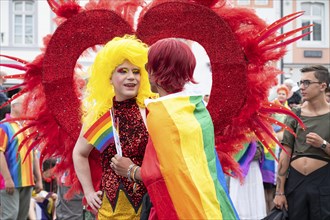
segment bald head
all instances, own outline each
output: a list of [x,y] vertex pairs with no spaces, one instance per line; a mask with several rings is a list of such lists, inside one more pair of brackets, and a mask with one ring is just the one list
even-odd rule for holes
[[295,85],[294,81],[291,79],[286,79],[286,81],[285,79],[283,83],[289,90],[290,92],[292,89]]
[[13,105],[19,103],[23,103],[24,99],[25,99],[25,95],[22,95],[17,97],[17,95],[14,95],[13,98],[14,100],[11,101],[11,105]]
[[25,95],[18,96],[16,99],[14,94],[13,98],[15,99],[12,101],[11,102],[11,113],[12,117],[20,117],[22,114],[23,109],[23,105],[22,105],[24,101],[25,97]]

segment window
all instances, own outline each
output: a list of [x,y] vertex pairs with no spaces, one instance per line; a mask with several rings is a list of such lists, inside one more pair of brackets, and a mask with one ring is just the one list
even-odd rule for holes
[[329,19],[329,4],[330,4],[329,0],[296,0],[297,6],[297,11],[302,11],[306,12],[297,20],[297,28],[303,26],[313,24],[313,26],[307,30],[302,31],[301,33],[305,33],[311,31],[313,31],[309,35],[298,41],[297,42],[297,47],[306,48],[321,48],[328,49],[330,44],[329,33],[329,28],[327,28],[328,23]]
[[273,7],[273,1],[267,0],[234,0],[234,4],[240,7],[244,7],[259,8],[269,8]]
[[268,5],[269,4],[269,0],[255,0],[255,5],[262,5],[260,6]]
[[323,27],[324,29],[324,20],[323,22],[324,14],[324,9],[325,7],[323,3],[317,3],[305,2],[301,4],[301,9],[306,12],[305,13],[302,17],[302,21],[301,22],[302,26],[311,25],[309,24],[314,24],[314,26],[306,30],[303,30],[303,34],[312,30],[313,32],[302,39],[302,41],[319,42],[323,40],[324,33]]
[[250,5],[251,4],[250,0],[237,0],[237,4],[240,5]]
[[35,40],[34,31],[35,31],[34,22],[34,15],[35,5],[34,1],[30,0],[26,0],[16,1],[17,0],[13,1],[13,43],[16,45],[33,45]]

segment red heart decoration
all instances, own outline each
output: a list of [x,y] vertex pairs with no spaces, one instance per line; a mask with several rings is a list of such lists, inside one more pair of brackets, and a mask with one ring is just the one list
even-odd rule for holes
[[[136,33],[137,37],[149,45],[161,39],[172,37],[189,39],[197,42],[203,46],[209,56],[211,64],[213,81],[210,100],[208,107],[214,123],[216,134],[221,134],[227,125],[231,123],[232,118],[239,114],[246,100],[247,66],[243,53],[235,36],[226,22],[214,12],[208,8],[198,4],[179,2],[167,2],[155,6],[149,9],[140,20]],[[105,10],[91,10],[74,15],[57,28],[48,45],[44,56],[43,69],[43,83],[47,106],[59,127],[69,135],[72,139],[65,139],[64,146],[57,142],[48,153],[46,149],[42,151],[52,156],[52,152],[60,154],[62,161],[58,167],[59,172],[69,171],[68,181],[72,186],[68,197],[74,193],[76,189],[81,189],[79,182],[76,178],[72,164],[72,148],[79,135],[81,124],[80,102],[74,91],[74,70],[77,60],[83,51],[98,44],[104,44],[115,37],[134,33],[130,25],[113,11]],[[99,151],[93,150],[89,158],[90,165],[93,169],[92,176],[94,188],[98,190],[101,173],[99,162]],[[59,133],[60,139],[65,137]],[[66,56],[57,56],[64,53]]]
[[[62,128],[75,140],[78,138],[81,126],[80,102],[73,90],[74,86],[74,68],[79,57],[86,49],[99,44],[105,44],[114,37],[133,33],[131,26],[122,18],[112,11],[106,10],[93,10],[80,13],[72,17],[57,28],[48,45],[44,56],[43,71],[43,84],[46,97],[46,102],[48,107]],[[59,56],[59,54],[65,54],[65,56]]]
[[[301,11],[284,17],[268,26],[249,10],[244,9],[222,8],[225,4],[225,0],[192,0],[184,2],[180,0],[162,3],[165,0],[153,0],[151,9],[147,7],[142,12],[137,29],[135,33],[140,39],[150,45],[160,39],[172,37],[194,40],[203,46],[209,56],[211,64],[213,81],[210,100],[208,108],[214,122],[216,141],[216,148],[224,171],[233,171],[239,174],[238,165],[233,159],[231,155],[239,150],[241,142],[250,140],[247,133],[254,132],[256,137],[268,148],[266,138],[271,139],[276,142],[276,138],[272,136],[270,113],[284,113],[294,117],[292,113],[267,102],[267,95],[265,91],[275,84],[276,78],[280,71],[266,64],[269,60],[277,60],[284,55],[286,45],[303,37],[311,32],[308,32],[292,39],[286,39],[291,35],[309,27],[299,28],[277,37],[275,32],[285,24],[302,15]],[[115,37],[134,33],[133,28],[123,19],[114,12],[100,9],[80,12],[80,6],[73,0],[63,3],[59,3],[55,0],[47,0],[52,9],[58,16],[59,21],[66,19],[50,39],[45,53],[38,57],[30,64],[12,57],[8,57],[26,65],[25,84],[24,92],[31,92],[31,100],[35,102],[36,110],[32,115],[38,119],[33,121],[28,125],[35,128],[34,134],[27,138],[34,142],[30,149],[37,145],[41,147],[41,160],[48,157],[59,156],[61,161],[56,172],[60,174],[69,170],[67,184],[72,184],[71,195],[75,192],[76,188],[81,189],[73,168],[72,151],[81,128],[81,120],[80,102],[75,89],[74,70],[78,58],[85,50],[98,44],[104,44]],[[93,150],[89,157],[90,165],[93,169],[92,176],[94,187],[98,189],[101,173],[98,151]],[[133,21],[133,15],[129,7],[137,9],[141,1],[130,1],[122,4],[114,10]],[[91,0],[86,9],[105,8],[113,8],[114,1],[103,1],[98,4]],[[40,84],[41,71],[43,77],[42,88]],[[13,68],[22,69],[14,64]],[[267,42],[262,41],[268,37]],[[39,101],[34,101],[37,96]],[[301,123],[300,118],[295,118]]]
[[[138,38],[150,45],[160,39],[173,37],[189,39],[200,43],[205,49],[210,58],[213,81],[211,93],[211,97],[218,97],[217,99],[211,98],[208,108],[214,121],[215,130],[222,131],[240,111],[246,100],[246,83],[247,65],[242,51],[233,33],[226,22],[214,12],[208,8],[198,4],[179,2],[168,2],[157,5],[148,10],[140,20],[136,33]],[[44,58],[43,82],[48,106],[58,123],[75,141],[78,137],[80,128],[80,102],[72,90],[74,86],[73,75],[76,62],[83,51],[98,44],[104,44],[116,36],[121,36],[134,33],[131,26],[123,19],[114,12],[107,10],[94,10],[83,12],[75,15],[58,27],[48,45]],[[64,56],[57,56],[60,54],[67,54]],[[211,100],[218,100],[217,104]]]
[[[213,82],[212,84],[211,97],[208,108],[214,122],[215,130],[221,134],[223,130],[240,111],[246,100],[247,78],[247,65],[243,53],[235,36],[226,22],[218,15],[210,9],[201,5],[181,2],[168,2],[156,6],[148,10],[147,12],[139,23],[136,34],[140,39],[150,45],[160,39],[173,37],[189,39],[197,42],[203,46],[209,56],[211,64]],[[219,102],[212,102],[216,100]]]

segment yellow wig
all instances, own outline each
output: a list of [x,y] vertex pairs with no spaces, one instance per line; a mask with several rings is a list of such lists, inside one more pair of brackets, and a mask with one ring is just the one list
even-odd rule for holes
[[98,53],[93,64],[89,70],[90,72],[90,76],[86,91],[86,97],[84,100],[85,116],[83,121],[87,128],[106,112],[113,106],[113,98],[115,94],[113,85],[110,82],[113,72],[117,66],[121,64],[126,60],[127,60],[136,66],[140,68],[140,72],[141,76],[140,85],[136,99],[137,103],[140,107],[145,107],[144,100],[152,96],[147,72],[145,68],[147,61],[148,46],[140,41],[134,36],[130,35],[126,35],[123,37],[116,37],[107,43]]

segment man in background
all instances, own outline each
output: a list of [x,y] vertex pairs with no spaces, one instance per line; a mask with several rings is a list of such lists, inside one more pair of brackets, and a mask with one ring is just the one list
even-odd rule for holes
[[[24,121],[13,121],[0,124],[0,180],[2,187],[0,190],[0,219],[4,220],[27,219],[33,187],[34,186],[37,193],[41,191],[42,187],[42,181],[38,158],[36,156],[34,150],[33,150],[27,155],[29,143],[25,143],[20,151],[18,153],[18,148],[28,134],[28,130],[21,133],[14,137],[15,134],[23,127]],[[22,117],[24,96],[21,96],[12,101],[10,117],[13,118],[17,118]]]
[[4,89],[3,85],[6,81],[5,76],[7,75],[4,71],[0,71],[0,105],[7,101],[8,99],[7,94],[4,92],[5,88]]
[[297,91],[293,91],[293,86],[294,88],[295,84],[292,79],[286,79],[283,83],[289,90],[289,92],[287,100],[289,107],[292,108],[300,105],[302,100],[302,99],[299,88]]
[[[4,71],[0,71],[0,106],[8,100],[8,97],[6,93],[4,92],[5,88],[4,89],[3,85],[6,81],[5,76],[7,75]],[[10,113],[10,105],[6,105],[0,109],[0,120],[4,119],[6,114],[9,113]]]

